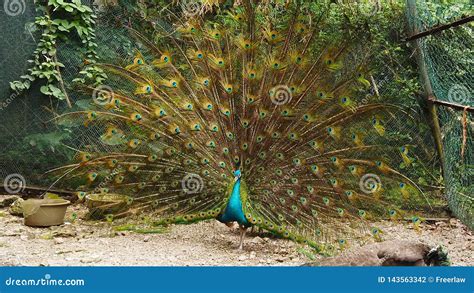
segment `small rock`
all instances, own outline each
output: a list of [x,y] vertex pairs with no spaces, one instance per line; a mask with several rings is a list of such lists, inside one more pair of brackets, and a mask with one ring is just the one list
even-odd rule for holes
[[75,231],[74,226],[62,226],[58,228],[52,228],[54,229],[52,233],[53,236],[58,237],[65,237],[65,238],[69,237],[73,237],[77,236],[77,232]]
[[459,226],[458,225],[458,223],[457,219],[453,218],[449,219],[449,222],[450,226],[455,227]]
[[255,251],[251,251],[250,255],[250,259],[254,259],[256,256],[256,252]]
[[244,261],[248,259],[248,257],[244,255],[240,255],[242,256],[239,256],[238,260],[240,261]]
[[24,200],[21,198],[19,198],[11,204],[8,211],[11,215],[23,217],[23,204]]
[[446,227],[447,225],[447,223],[443,221],[438,221],[440,222],[436,222],[435,225],[439,227]]
[[284,259],[282,258],[279,258],[275,259],[276,261],[282,263],[280,262],[284,262]]
[[271,240],[267,237],[266,237],[262,239],[266,242],[269,242]]
[[64,239],[60,238],[54,238],[54,243],[58,245],[59,244],[60,244],[64,243]]
[[150,236],[146,236],[143,240],[145,242],[149,242],[151,238]]
[[264,241],[261,237],[258,236],[254,237],[251,241],[251,243],[258,244],[260,244],[264,242]]
[[14,195],[0,195],[0,208],[4,208],[8,207],[13,203],[19,199],[21,197]]
[[17,236],[22,234],[23,230],[24,229],[18,228],[14,229],[8,230],[1,232],[0,231],[0,236]]
[[80,262],[83,263],[96,263],[101,261],[102,259],[98,256],[93,256],[89,257],[85,259],[81,259]]

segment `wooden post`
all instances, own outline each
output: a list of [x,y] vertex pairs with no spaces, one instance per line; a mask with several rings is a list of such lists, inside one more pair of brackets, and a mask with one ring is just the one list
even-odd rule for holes
[[[437,112],[436,105],[430,97],[434,96],[426,65],[424,59],[423,53],[419,37],[412,42],[414,45],[416,50],[415,54],[416,56],[421,78],[423,85],[424,90],[424,94],[429,114],[430,126],[435,142],[442,166],[442,170],[444,170],[445,162],[445,158],[443,150],[441,131]],[[416,18],[417,14],[416,9],[416,0],[407,0],[407,7],[410,13],[409,13],[408,17]],[[417,25],[415,20],[412,28],[411,35],[415,35],[419,33],[419,29]]]

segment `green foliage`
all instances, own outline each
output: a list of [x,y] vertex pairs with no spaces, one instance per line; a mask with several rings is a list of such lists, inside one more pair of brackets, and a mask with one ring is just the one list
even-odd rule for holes
[[36,2],[38,12],[39,10],[44,14],[35,18],[34,25],[41,33],[41,38],[38,43],[32,59],[27,61],[32,64],[27,74],[21,76],[21,80],[10,82],[11,89],[17,91],[22,91],[30,88],[32,82],[38,79],[42,80],[46,83],[40,89],[41,93],[62,100],[67,98],[60,70],[65,66],[57,59],[57,46],[59,42],[63,42],[77,38],[81,41],[82,45],[85,49],[86,67],[79,73],[83,76],[76,81],[85,82],[86,79],[91,79],[96,84],[100,84],[106,77],[103,71],[95,65],[97,59],[94,26],[96,16],[88,6],[81,4],[81,0],[74,0],[70,3],[60,0],[49,0]]

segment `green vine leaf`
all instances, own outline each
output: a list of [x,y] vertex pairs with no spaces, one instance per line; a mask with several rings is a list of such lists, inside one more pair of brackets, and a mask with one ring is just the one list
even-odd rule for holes
[[43,80],[45,84],[40,89],[41,93],[62,100],[67,100],[69,106],[71,105],[65,89],[61,74],[60,69],[65,67],[64,64],[57,60],[57,43],[63,41],[75,38],[70,34],[76,34],[85,48],[86,66],[80,73],[83,77],[76,78],[75,81],[84,83],[91,79],[97,85],[102,83],[107,77],[103,71],[95,65],[98,58],[95,49],[97,45],[95,42],[94,23],[95,16],[92,9],[86,5],[83,5],[80,0],[74,0],[70,3],[63,0],[44,0],[35,2],[38,11],[42,11],[43,15],[36,17],[34,24],[34,28],[42,32],[41,37],[31,59],[27,61],[32,65],[28,70],[28,74],[22,75],[18,81],[10,82],[10,88],[15,91],[22,91],[30,88],[31,83],[38,79]]

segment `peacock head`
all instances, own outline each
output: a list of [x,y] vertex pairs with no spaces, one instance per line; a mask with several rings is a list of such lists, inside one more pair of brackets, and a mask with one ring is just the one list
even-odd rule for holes
[[240,179],[242,174],[240,169],[238,169],[234,171],[235,180],[236,180]]

